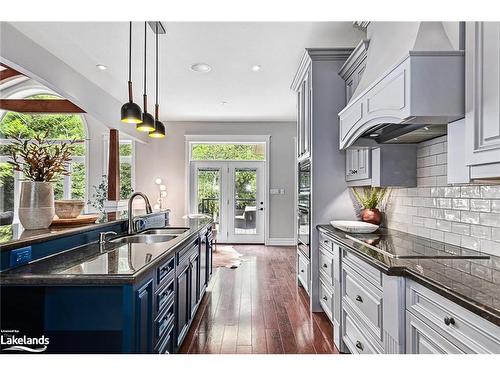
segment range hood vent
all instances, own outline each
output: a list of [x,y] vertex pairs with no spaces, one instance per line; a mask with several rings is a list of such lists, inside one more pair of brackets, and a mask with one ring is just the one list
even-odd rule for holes
[[373,143],[416,143],[446,134],[446,124],[464,117],[464,87],[465,83],[464,52],[453,48],[441,22],[411,22],[397,23],[371,22],[368,26],[368,36],[370,40],[364,73],[349,103],[339,114],[340,120],[340,148],[366,143],[367,138]]

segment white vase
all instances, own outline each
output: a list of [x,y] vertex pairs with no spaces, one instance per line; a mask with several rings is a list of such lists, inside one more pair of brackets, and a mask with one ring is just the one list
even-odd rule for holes
[[19,218],[22,225],[25,229],[41,229],[48,228],[51,224],[55,214],[54,201],[54,193],[52,183],[46,182],[23,181],[21,184],[19,212]]

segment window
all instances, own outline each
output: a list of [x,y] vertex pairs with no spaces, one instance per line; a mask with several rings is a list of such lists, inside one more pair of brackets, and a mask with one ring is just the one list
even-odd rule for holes
[[[23,177],[18,172],[14,172],[11,166],[7,163],[9,159],[8,152],[10,141],[14,135],[22,138],[29,139],[36,135],[47,132],[50,139],[62,141],[77,140],[69,168],[70,176],[60,176],[54,184],[54,191],[55,199],[86,199],[86,159],[85,125],[80,115],[58,114],[26,114],[14,112],[5,112],[0,122],[0,212],[17,212],[19,184]],[[29,97],[28,99],[58,99],[55,95],[42,94]]]
[[[135,146],[134,141],[126,139],[120,139],[119,143],[120,171],[120,199],[124,200],[128,199],[134,190],[135,184],[135,172],[134,168],[135,152]],[[108,137],[104,136],[104,153],[105,157],[104,162],[104,167],[103,175],[108,175],[108,163],[109,141]]]
[[191,143],[191,160],[249,160],[254,161],[265,160],[265,143]]

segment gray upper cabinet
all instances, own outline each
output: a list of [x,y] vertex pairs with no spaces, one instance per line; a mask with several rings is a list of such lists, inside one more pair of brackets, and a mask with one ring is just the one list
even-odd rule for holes
[[384,187],[393,186],[412,187],[416,186],[417,181],[416,176],[416,169],[417,149],[416,145],[406,144],[388,144],[373,148],[365,147],[351,147],[346,150],[346,181],[349,186],[365,186]]
[[369,40],[362,40],[355,48],[352,53],[343,65],[339,71],[339,75],[345,80],[346,84],[346,103],[348,103],[357,87],[360,81],[366,66],[366,62],[367,52],[369,44]]
[[[466,26],[466,133],[465,137],[467,154],[466,163],[472,167],[471,178],[481,178],[500,177],[500,53],[500,22],[469,22]],[[493,163],[497,166],[487,166]]]
[[310,157],[311,141],[311,132],[312,100],[312,96],[311,92],[312,88],[311,81],[311,68],[309,67],[299,85],[297,91],[297,98],[298,102],[297,107],[297,122],[298,158],[303,159]]
[[371,149],[367,148],[361,148],[355,147],[346,150],[346,181],[356,181],[370,179],[371,177]]
[[495,179],[500,177],[500,30],[500,22],[467,22],[466,26],[465,57],[466,76],[465,85],[466,98],[465,119],[448,124],[448,183],[467,183],[476,179]]

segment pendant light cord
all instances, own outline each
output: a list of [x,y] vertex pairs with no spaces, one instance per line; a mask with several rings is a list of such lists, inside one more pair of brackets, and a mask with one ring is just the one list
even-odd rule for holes
[[129,24],[129,76],[128,83],[129,101],[131,102],[133,101],[132,94],[132,90],[131,73],[131,69],[132,49],[132,21],[130,21]]
[[158,93],[158,66],[159,62],[158,53],[158,20],[156,23],[156,49],[155,47],[156,53],[156,99],[155,112],[155,116],[156,120],[158,120],[159,114]]
[[147,113],[147,23],[145,20],[144,25],[144,97],[144,113]]

